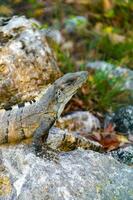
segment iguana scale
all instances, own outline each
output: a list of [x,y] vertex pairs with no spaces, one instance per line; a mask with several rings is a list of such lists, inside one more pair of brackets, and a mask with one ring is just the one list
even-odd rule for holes
[[50,129],[55,122],[57,118],[59,118],[66,104],[76,92],[78,88],[82,86],[82,84],[86,81],[88,73],[84,71],[80,71],[82,72],[70,73],[69,73],[60,78],[55,81],[39,99],[24,106],[16,106],[14,107],[10,110],[0,110],[0,144],[9,143],[20,141],[26,138],[29,138],[33,136],[33,138],[34,144],[38,145],[42,140],[43,139],[47,139],[49,129]]

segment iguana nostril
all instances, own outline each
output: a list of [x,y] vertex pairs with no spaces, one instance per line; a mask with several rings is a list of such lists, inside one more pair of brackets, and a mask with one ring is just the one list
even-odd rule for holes
[[64,86],[61,86],[60,90],[62,91],[66,88]]

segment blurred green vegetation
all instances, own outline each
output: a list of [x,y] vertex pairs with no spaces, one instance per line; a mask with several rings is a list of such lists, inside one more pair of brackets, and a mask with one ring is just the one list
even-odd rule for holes
[[86,95],[83,95],[81,92],[79,97],[84,98],[84,103],[89,110],[92,109],[92,111],[97,111],[104,112],[108,111],[111,112],[119,107],[120,107],[126,103],[129,103],[130,90],[123,89],[123,85],[125,81],[125,80],[124,76],[117,77],[111,75],[111,69],[110,71],[96,70],[95,73],[90,75],[86,85],[87,85],[86,91],[87,91]]
[[[0,0],[0,15],[9,16],[16,14],[19,15],[25,15],[28,17],[33,17],[42,22],[42,24],[46,24],[49,26],[58,27],[61,31],[66,39],[67,40],[72,40],[74,44],[74,48],[78,50],[76,53],[70,52],[72,58],[76,65],[77,59],[82,65],[86,59],[93,60],[99,60],[97,59],[108,61],[112,63],[120,65],[124,65],[132,69],[133,63],[132,57],[133,53],[133,16],[133,0],[93,0],[95,1],[87,0],[52,0],[54,1],[48,0]],[[69,34],[64,31],[64,25],[73,18],[74,22],[74,16],[81,16],[85,17],[88,22],[88,24],[82,28],[82,24],[86,23],[85,20],[77,20],[77,28],[73,35],[72,33]]]
[[[84,69],[87,61],[102,60],[121,66],[133,69],[133,0],[93,0],[95,1],[87,0],[38,0],[0,0],[0,16],[25,15],[28,17],[32,17],[42,22],[42,28],[51,27],[59,29],[63,38],[63,43],[59,44],[51,42],[51,45],[56,54],[58,63],[62,71],[65,73],[72,71]],[[104,73],[98,72],[93,75],[93,82],[87,82],[90,86],[91,90],[90,94],[85,97],[92,99],[103,111],[114,107],[115,99],[121,92],[119,81],[120,83],[122,81],[118,78],[112,78],[113,83],[112,85]]]

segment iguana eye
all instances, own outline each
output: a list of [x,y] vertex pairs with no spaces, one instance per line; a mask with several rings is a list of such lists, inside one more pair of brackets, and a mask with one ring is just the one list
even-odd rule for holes
[[67,81],[67,85],[71,85],[74,84],[77,79],[78,78],[71,78]]

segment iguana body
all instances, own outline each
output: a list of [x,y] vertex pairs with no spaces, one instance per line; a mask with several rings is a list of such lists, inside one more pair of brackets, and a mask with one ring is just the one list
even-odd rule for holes
[[0,144],[13,142],[20,141],[26,138],[34,137],[34,141],[35,143],[39,143],[42,138],[47,138],[48,132],[51,127],[62,112],[66,104],[75,93],[77,90],[85,81],[87,77],[87,72],[77,72],[75,73],[71,73],[67,74],[55,81],[53,85],[51,85],[45,93],[36,101],[22,107],[17,106],[12,108],[11,110],[1,110],[0,113]]

